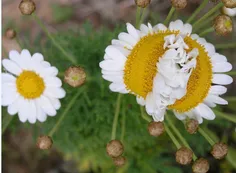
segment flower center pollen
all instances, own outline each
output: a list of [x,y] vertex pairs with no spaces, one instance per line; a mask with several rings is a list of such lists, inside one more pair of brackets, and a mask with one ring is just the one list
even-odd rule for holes
[[168,31],[163,31],[145,36],[141,38],[139,42],[135,45],[127,59],[125,66],[124,73],[124,82],[128,90],[136,95],[146,98],[147,94],[152,91],[153,87],[153,80],[156,75],[157,71],[157,67],[156,65],[159,60],[160,57],[164,54],[167,49],[164,49],[163,46],[165,41],[164,39],[167,35],[174,34],[176,32],[167,30]]
[[24,98],[29,99],[34,99],[40,97],[43,92],[45,88],[45,84],[43,80],[39,75],[32,71],[29,71],[25,70],[19,75],[16,81],[17,90]]

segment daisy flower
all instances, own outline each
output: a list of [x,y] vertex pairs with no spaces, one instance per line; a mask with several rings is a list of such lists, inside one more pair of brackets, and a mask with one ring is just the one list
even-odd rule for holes
[[31,56],[30,52],[24,49],[20,54],[14,50],[10,51],[9,55],[9,59],[3,59],[2,64],[7,72],[2,73],[2,106],[7,106],[7,110],[10,115],[18,114],[19,118],[21,122],[26,122],[27,120],[31,123],[35,123],[37,119],[41,122],[43,122],[47,119],[47,115],[50,116],[55,116],[58,110],[61,106],[59,99],[65,97],[65,91],[61,88],[62,84],[61,80],[55,76],[58,74],[58,69],[52,66],[46,61],[44,59],[43,55],[39,53],[36,53]]
[[137,99],[137,103],[145,107],[147,113],[153,117],[154,121],[163,121],[166,110],[172,110],[178,119],[182,120],[188,117],[198,120],[199,124],[203,122],[203,118],[210,120],[214,120],[215,116],[211,108],[219,104],[224,105],[228,102],[219,96],[223,94],[228,90],[222,85],[227,85],[233,82],[231,77],[223,73],[232,70],[232,65],[227,61],[226,57],[216,52],[214,46],[196,34],[192,34],[192,27],[189,23],[185,24],[180,20],[170,22],[168,27],[162,24],[158,24],[154,26],[142,24],[139,30],[135,28],[131,24],[127,23],[127,33],[123,32],[118,35],[118,39],[112,40],[112,44],[106,47],[104,59],[100,64],[102,71],[102,77],[106,80],[111,82],[109,87],[111,91],[125,94],[130,93],[135,95]]

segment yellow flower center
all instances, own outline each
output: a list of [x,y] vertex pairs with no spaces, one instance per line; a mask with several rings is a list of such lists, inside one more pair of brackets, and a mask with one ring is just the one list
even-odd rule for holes
[[24,98],[29,99],[34,99],[40,97],[43,92],[45,88],[45,85],[43,80],[39,75],[32,71],[29,71],[25,70],[19,75],[16,81],[17,90]]
[[[165,41],[164,38],[168,35],[174,34],[178,34],[178,32],[171,31],[167,30],[167,31],[150,34],[146,36],[141,38],[139,42],[136,44],[127,58],[124,71],[124,82],[128,90],[132,93],[136,95],[141,97],[146,98],[147,94],[153,90],[153,80],[157,73],[157,68],[156,64],[163,55],[168,48],[164,49],[163,46]],[[183,112],[188,111],[196,106],[204,100],[208,93],[211,86],[212,76],[212,66],[210,60],[210,58],[205,50],[205,48],[194,40],[187,36],[185,38],[185,42],[189,47],[187,52],[192,50],[193,48],[197,48],[199,52],[197,59],[197,64],[190,77],[187,86],[187,92],[185,96],[178,100],[172,105],[167,108],[173,109],[178,112]]]
[[174,104],[169,106],[169,108],[181,113],[184,112],[188,111],[195,107],[199,104],[203,102],[203,101],[206,97],[207,96],[211,86],[213,73],[212,69],[212,65],[210,59],[210,58],[204,47],[189,37],[185,37],[185,43],[189,46],[189,50],[192,50],[193,48],[197,48],[199,52],[199,54],[197,58],[197,64],[195,69],[193,70],[188,82],[187,87],[187,91],[186,95],[179,100],[177,100]]
[[167,49],[166,50],[163,48],[164,42],[165,42],[164,37],[171,34],[175,34],[175,32],[171,31],[167,31],[163,32],[160,32],[152,34],[150,34],[144,37],[142,37],[132,50],[128,57],[125,65],[124,74],[124,82],[128,90],[135,94],[144,98],[146,98],[147,94],[152,91],[153,85],[153,80],[156,75],[157,71],[157,67],[156,65],[159,60],[160,57],[164,54]]

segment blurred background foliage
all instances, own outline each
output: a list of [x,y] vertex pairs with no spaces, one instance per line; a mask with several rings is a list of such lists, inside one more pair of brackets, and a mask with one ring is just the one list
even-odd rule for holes
[[[110,44],[112,38],[117,38],[118,33],[125,30],[125,22],[134,22],[135,16],[135,8],[133,0],[122,1],[108,0],[90,1],[74,0],[69,1],[63,0],[54,0],[46,2],[36,2],[38,15],[47,25],[56,40],[86,71],[88,77],[85,85],[80,88],[72,88],[66,84],[62,84],[68,94],[62,101],[62,106],[56,117],[49,117],[45,123],[27,124],[21,124],[16,115],[12,118],[6,113],[6,109],[2,108],[3,136],[3,173],[10,173],[14,172],[21,173],[90,173],[120,173],[124,172],[131,173],[191,173],[191,166],[181,166],[176,163],[174,154],[176,149],[167,134],[157,138],[152,137],[148,134],[146,121],[141,117],[140,108],[136,102],[135,97],[131,95],[123,95],[117,131],[117,139],[121,138],[122,127],[125,123],[124,145],[125,149],[124,155],[127,159],[127,164],[121,168],[116,168],[111,159],[107,156],[105,148],[106,144],[110,139],[117,95],[108,89],[109,83],[102,79],[98,64],[103,59],[105,47]],[[29,49],[31,53],[40,52],[44,55],[45,59],[58,68],[60,72],[59,78],[63,79],[63,73],[71,64],[66,58],[52,43],[45,35],[31,17],[20,17],[17,11],[15,16],[3,9],[3,30],[9,27],[17,28],[19,42],[14,40],[10,41],[3,37],[3,57],[7,57],[7,52],[11,49],[21,49],[18,43],[24,48]],[[218,117],[213,121],[204,121],[202,126],[210,135],[213,139],[228,143],[230,150],[226,159],[219,161],[214,159],[210,154],[211,147],[205,139],[199,134],[190,135],[185,131],[183,123],[170,115],[178,129],[188,142],[197,156],[208,158],[211,166],[210,173],[234,173],[236,169],[236,141],[235,124]],[[42,134],[48,134],[55,125],[73,98],[78,92],[79,96],[53,135],[54,147],[49,151],[39,151],[35,146],[36,138]],[[164,19],[170,7],[169,1],[153,0],[145,15],[145,20],[154,24]],[[235,116],[236,93],[235,82],[229,88],[227,96],[231,100],[229,106],[219,107],[221,111],[228,112]],[[185,19],[190,15],[193,9],[197,7],[201,0],[193,0],[189,4],[187,9],[177,12],[174,17]],[[235,37],[222,38],[213,34],[208,35],[207,40],[216,44],[236,41]],[[236,50],[219,50],[228,57],[235,67]],[[3,7],[9,8],[17,8],[18,2],[3,1]],[[209,3],[209,9],[215,4]]]

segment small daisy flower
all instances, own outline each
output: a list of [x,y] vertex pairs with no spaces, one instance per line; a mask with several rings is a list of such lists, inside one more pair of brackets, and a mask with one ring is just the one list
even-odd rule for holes
[[65,97],[65,91],[61,88],[62,84],[61,80],[55,76],[58,74],[58,69],[52,66],[48,62],[44,60],[43,55],[39,53],[36,53],[31,56],[30,52],[24,49],[20,54],[14,50],[10,51],[9,55],[9,59],[2,60],[2,64],[7,72],[2,73],[2,106],[7,106],[7,110],[10,115],[18,114],[20,121],[23,122],[29,121],[30,123],[34,123],[38,120],[43,123],[47,118],[47,114],[49,116],[55,116],[58,110],[61,106],[59,99]]
[[125,94],[130,93],[136,96],[138,104],[145,106],[147,113],[153,117],[154,121],[163,121],[166,110],[168,109],[173,111],[178,119],[182,120],[188,117],[192,119],[196,119],[199,123],[203,123],[203,118],[210,120],[214,120],[215,116],[211,108],[219,104],[224,105],[228,102],[219,96],[226,92],[227,88],[223,86],[232,83],[233,79],[229,76],[221,73],[227,72],[232,69],[232,65],[227,61],[226,57],[216,52],[214,46],[196,34],[192,34],[192,26],[189,24],[184,24],[181,20],[177,20],[170,23],[168,27],[162,24],[158,24],[153,27],[151,24],[146,25],[142,24],[139,30],[135,28],[129,23],[127,25],[127,33],[123,32],[118,35],[118,39],[112,40],[112,44],[106,47],[104,59],[100,64],[102,71],[102,77],[111,82],[109,87],[111,91]]

